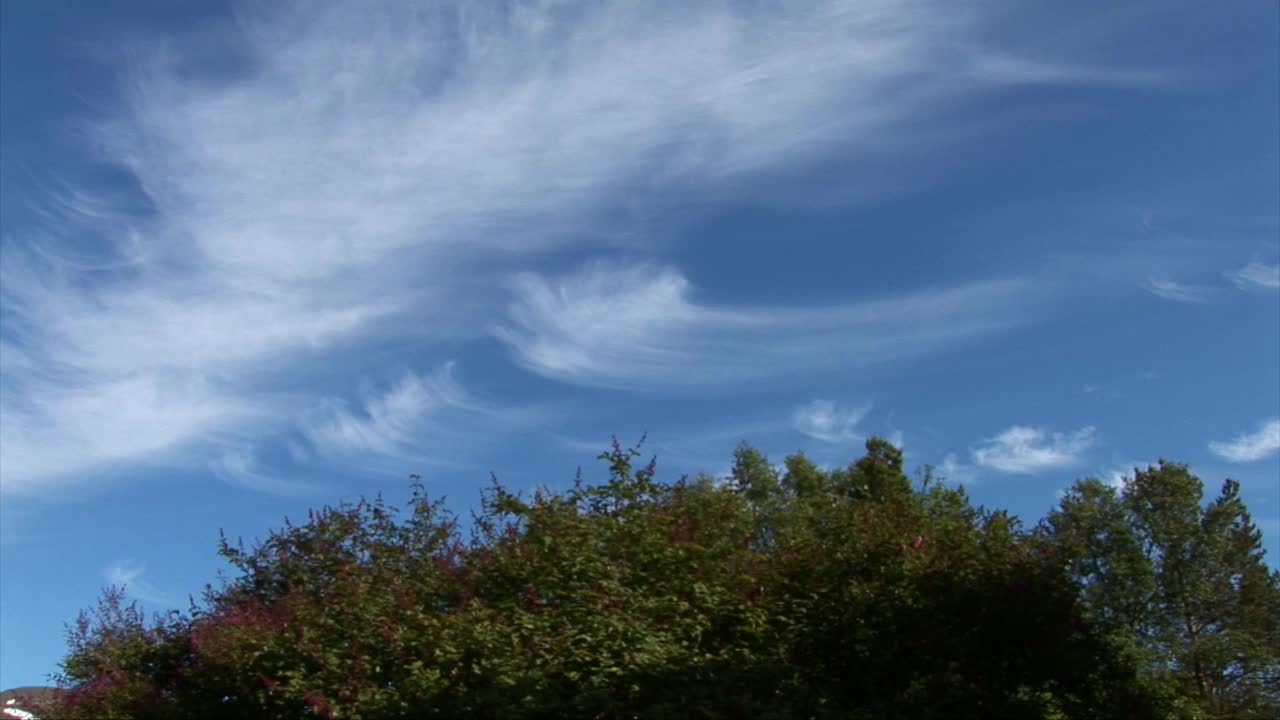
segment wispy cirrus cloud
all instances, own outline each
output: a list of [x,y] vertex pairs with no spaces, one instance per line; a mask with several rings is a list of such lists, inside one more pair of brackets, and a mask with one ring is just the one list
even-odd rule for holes
[[1143,284],[1143,288],[1152,294],[1166,300],[1184,303],[1204,303],[1209,297],[1212,290],[1203,286],[1187,284],[1169,279],[1151,277]]
[[262,409],[253,407],[237,396],[221,392],[217,380],[183,373],[126,374],[119,377],[103,377],[72,384],[53,383],[38,377],[8,384],[4,411],[0,416],[0,466],[6,492],[34,492],[66,475],[128,462],[167,462],[173,452],[189,442],[212,439],[220,429],[232,424],[249,429],[263,421]]
[[717,307],[696,301],[691,283],[674,268],[645,264],[627,265],[594,263],[573,274],[554,279],[534,274],[522,274],[514,284],[515,299],[508,307],[506,322],[493,326],[494,335],[510,347],[515,361],[531,371],[564,382],[607,387],[660,387],[729,382],[786,372],[869,365],[942,348],[980,335],[1009,328],[1020,322],[1033,294],[1027,283],[1000,281],[918,291],[893,298],[811,307]]
[[261,467],[253,445],[248,444],[236,447],[227,447],[222,450],[220,457],[212,464],[214,474],[230,485],[258,492],[287,497],[303,496],[316,493],[324,489],[320,484],[300,481],[282,476],[278,473]]
[[974,465],[959,462],[955,454],[947,454],[940,465],[936,469],[937,473],[944,480],[961,485],[971,485],[977,482],[978,478],[977,469]]
[[143,579],[146,570],[145,566],[133,558],[129,558],[109,565],[104,571],[104,577],[109,585],[123,588],[127,595],[152,605],[167,605],[170,601],[166,594],[149,582]]
[[1154,463],[1131,461],[1124,463],[1119,463],[1099,472],[1097,477],[1109,486],[1117,490],[1122,490],[1127,481],[1133,478],[1136,470],[1140,470],[1157,465]]
[[[793,428],[803,434],[828,443],[855,443],[863,440],[863,436],[857,429],[857,425],[871,410],[870,404],[849,408],[842,408],[832,401],[816,399],[795,409],[792,415]],[[900,444],[901,438],[900,433],[897,438]]]
[[[310,494],[324,488],[312,481],[295,479],[308,476],[315,468],[341,468],[359,466],[363,471],[396,472],[425,465],[474,470],[467,460],[471,452],[499,441],[501,431],[524,431],[544,424],[557,411],[543,406],[497,405],[472,395],[458,380],[452,360],[427,373],[406,371],[386,385],[363,380],[358,398],[320,397],[298,411],[295,423],[274,438],[259,439],[258,443],[228,444],[212,467],[217,475],[229,484],[272,494],[290,496]],[[270,445],[292,461],[287,468],[262,462],[262,446]]]
[[[1047,84],[1130,87],[1174,87],[1182,80],[1170,72],[1136,68],[1120,68],[1086,64],[1049,62],[1023,57],[992,52],[983,55],[975,60],[971,69],[974,74],[994,82],[1037,85]],[[1144,218],[1144,225],[1150,228],[1149,218]]]
[[971,455],[976,465],[1008,473],[1026,474],[1074,466],[1082,461],[1084,452],[1092,446],[1095,440],[1095,428],[1087,427],[1069,433],[1051,432],[1042,428],[1026,426],[1013,426],[971,449]]
[[[5,228],[0,269],[3,446],[0,491],[28,493],[106,466],[178,457],[201,466],[228,456],[250,437],[289,431],[301,409],[347,379],[377,373],[351,350],[407,338],[429,353],[436,342],[473,340],[503,312],[490,291],[492,281],[552,250],[624,243],[616,234],[575,232],[611,211],[677,189],[712,192],[729,178],[765,177],[835,153],[869,162],[947,135],[949,108],[1020,85],[1151,85],[1161,79],[1145,70],[1077,62],[1097,48],[1032,57],[993,45],[994,14],[933,0],[821,1],[807,6],[528,2],[494,6],[386,1],[373,3],[301,2],[245,7],[237,23],[184,38],[130,38],[116,109],[85,122],[93,159],[128,171],[142,195],[122,198],[72,184],[45,199],[46,228]],[[755,340],[809,343],[852,332],[841,348],[859,360],[886,357],[989,329],[985,312],[1007,288],[969,285],[874,303],[809,310],[772,310],[759,317],[683,301],[679,279],[630,287],[688,314],[664,320],[631,307],[632,333],[651,342],[613,372],[604,368],[617,352],[583,304],[590,331],[566,330],[542,315],[537,279],[524,286],[509,340],[526,366],[553,377],[606,384],[670,378],[671,361],[686,352],[669,341],[693,337],[694,349],[738,352]],[[331,440],[383,448],[393,426],[332,420]],[[873,320],[875,311],[921,322],[952,299],[962,308],[919,333]],[[324,389],[300,390],[290,374],[331,366]],[[882,171],[870,168],[849,181],[882,186]],[[541,341],[559,333],[573,344],[558,352]]]
[[1267,290],[1273,290],[1280,289],[1280,264],[1268,264],[1255,260],[1240,268],[1227,274],[1228,278],[1238,287],[1242,289]]
[[905,450],[906,448],[906,442],[904,433],[900,430],[892,430],[885,439],[897,448]]
[[367,391],[360,410],[353,410],[340,401],[329,401],[324,409],[313,413],[303,424],[302,433],[316,451],[323,455],[354,453],[397,454],[413,443],[422,441],[420,434],[426,421],[438,412],[454,409],[466,410],[478,407],[453,376],[453,363],[447,363],[429,377],[408,372],[384,392]]
[[1261,423],[1255,432],[1242,432],[1229,441],[1214,441],[1209,443],[1209,448],[1213,453],[1226,460],[1236,463],[1255,462],[1280,453],[1280,418],[1272,418]]

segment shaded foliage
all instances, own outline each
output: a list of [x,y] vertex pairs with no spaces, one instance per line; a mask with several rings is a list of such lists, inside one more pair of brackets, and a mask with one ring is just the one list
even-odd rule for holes
[[[1066,718],[1163,717],[1187,694],[1183,686],[1149,682],[1154,653],[1170,648],[1165,621],[1151,619],[1147,595],[1160,586],[1160,572],[1142,563],[1144,543],[1174,545],[1163,524],[1139,525],[1095,485],[1082,484],[1040,531],[1029,534],[1008,514],[974,507],[962,491],[931,483],[913,490],[899,448],[873,437],[865,456],[845,468],[824,472],[799,453],[786,458],[782,473],[750,445],[738,447],[728,483],[704,476],[659,482],[653,460],[637,470],[640,450],[617,445],[600,456],[610,469],[606,482],[521,498],[494,480],[467,532],[419,483],[405,508],[393,508],[380,499],[314,511],[303,525],[288,524],[251,549],[222,540],[219,550],[236,571],[187,611],[148,620],[114,588],[72,628],[57,705],[44,708],[49,717],[86,718],[651,718]],[[1234,495],[1197,526],[1224,540],[1167,552],[1190,567],[1232,556],[1255,536],[1236,529],[1243,507]],[[1177,593],[1229,584],[1240,597],[1272,597],[1275,582],[1244,563],[1227,574],[1181,571]],[[1265,647],[1276,629],[1260,616],[1236,627],[1234,615],[1215,624]],[[1137,590],[1098,578],[1134,571]],[[1086,517],[1067,505],[1101,493]],[[1148,622],[1142,642],[1133,639],[1134,625]],[[1188,514],[1174,529],[1185,533],[1194,519]],[[1219,657],[1213,645],[1193,657]],[[1114,529],[1094,532],[1095,517]],[[1115,548],[1105,561],[1094,547]]]

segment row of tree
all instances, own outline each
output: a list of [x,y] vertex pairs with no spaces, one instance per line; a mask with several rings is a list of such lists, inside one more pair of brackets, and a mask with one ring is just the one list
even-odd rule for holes
[[47,717],[74,718],[627,718],[1280,718],[1280,574],[1266,568],[1260,538],[1233,481],[1204,504],[1201,483],[1184,465],[1165,462],[1136,472],[1119,491],[1094,479],[1079,481],[1037,527],[1026,528],[1004,511],[983,509],[924,469],[914,484],[904,471],[901,450],[873,437],[865,456],[845,468],[822,471],[800,453],[786,458],[783,473],[749,445],[739,446],[728,481],[702,476],[660,483],[652,462],[636,470],[639,449],[618,446],[600,456],[610,466],[607,482],[520,498],[495,480],[464,534],[459,522],[417,484],[405,509],[377,500],[314,511],[303,525],[288,524],[251,548],[223,540],[219,551],[236,569],[186,612],[148,619],[114,587],[71,628],[59,699],[41,710]]

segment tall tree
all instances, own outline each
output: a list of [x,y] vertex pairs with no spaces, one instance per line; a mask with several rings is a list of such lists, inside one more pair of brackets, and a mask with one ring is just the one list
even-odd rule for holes
[[744,441],[734,451],[731,476],[736,488],[753,504],[763,505],[771,498],[777,496],[781,489],[779,473],[769,462],[767,456],[757,449]]
[[1239,483],[1227,479],[1217,497],[1205,505],[1201,480],[1182,464],[1163,461],[1133,474],[1119,491],[1093,478],[1077,482],[1041,525],[1041,531],[1080,588],[1092,620],[1118,640],[1142,666],[1149,686],[1165,691],[1185,715],[1221,718],[1280,718],[1280,573],[1266,568],[1260,534],[1239,494]]
[[901,450],[883,438],[872,436],[865,442],[866,454],[846,468],[834,471],[830,479],[837,492],[856,499],[884,500],[889,497],[900,497],[912,493],[912,480],[903,472],[903,455]]
[[801,450],[786,457],[784,463],[786,470],[782,480],[783,485],[792,496],[803,497],[819,494],[824,488],[827,477]]

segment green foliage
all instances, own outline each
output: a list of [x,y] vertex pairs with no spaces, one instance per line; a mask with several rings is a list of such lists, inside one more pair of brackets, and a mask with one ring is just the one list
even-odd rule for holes
[[786,457],[783,465],[787,468],[781,483],[792,496],[802,498],[817,495],[825,491],[827,476],[801,452]]
[[763,453],[743,441],[735,451],[731,472],[731,476],[738,491],[751,503],[758,506],[764,505],[779,495],[781,488],[779,475]]
[[880,437],[870,437],[866,443],[867,455],[845,468],[831,473],[828,480],[833,491],[852,498],[882,501],[891,497],[907,495],[912,491],[911,480],[903,473],[903,456],[901,450]]
[[[1194,496],[1190,484],[1154,484],[1126,505],[1098,483],[1081,483],[1046,527],[1029,534],[1008,514],[973,507],[963,492],[934,483],[913,492],[897,447],[873,437],[863,458],[842,469],[823,473],[800,453],[786,458],[782,478],[761,452],[739,445],[728,484],[703,476],[663,484],[652,461],[637,471],[640,449],[615,445],[600,456],[609,469],[606,482],[520,498],[494,480],[465,535],[455,518],[417,484],[405,509],[376,500],[312,512],[304,525],[289,525],[249,549],[223,540],[219,550],[235,571],[187,612],[148,621],[114,589],[72,629],[61,684],[69,690],[46,714],[70,718],[544,718],[1073,718],[1156,717],[1189,692],[1172,679],[1151,682],[1154,653],[1168,650],[1170,620],[1152,615],[1149,594],[1165,587],[1187,596],[1209,591],[1236,601],[1217,622],[1251,657],[1265,658],[1275,626],[1254,609],[1273,581],[1236,556],[1257,537],[1239,523],[1243,507],[1233,493],[1201,516],[1167,509]],[[1202,639],[1184,657],[1219,662],[1224,648]],[[1150,543],[1173,549],[1167,568],[1142,564]],[[1114,573],[1132,571],[1134,585],[1112,582]]]
[[1042,524],[1041,532],[1078,588],[1092,623],[1108,635],[1142,668],[1142,682],[1155,693],[1162,694],[1173,716],[1231,718],[1280,718],[1280,573],[1268,570],[1262,559],[1261,537],[1238,493],[1238,483],[1226,480],[1218,497],[1204,506],[1202,482],[1183,465],[1164,461],[1133,474],[1119,492],[1095,479],[1079,481]]

